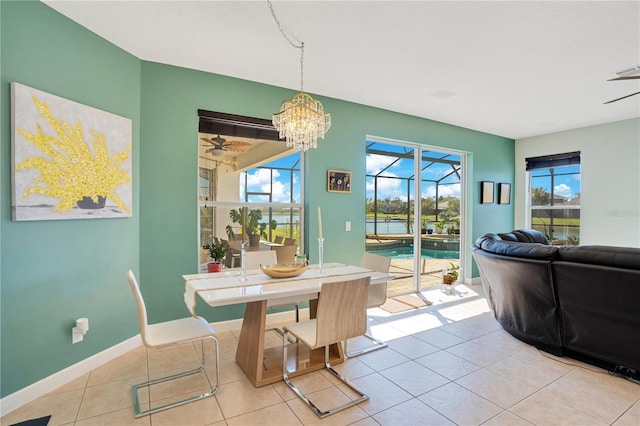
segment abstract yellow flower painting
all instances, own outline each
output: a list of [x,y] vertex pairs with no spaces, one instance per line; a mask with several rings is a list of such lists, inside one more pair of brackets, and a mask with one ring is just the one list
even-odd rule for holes
[[12,83],[12,140],[13,220],[37,220],[128,217],[132,215],[131,120],[68,100],[16,83]]

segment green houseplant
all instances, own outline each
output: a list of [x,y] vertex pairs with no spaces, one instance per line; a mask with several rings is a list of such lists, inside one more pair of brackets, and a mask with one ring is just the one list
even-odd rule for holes
[[203,246],[203,249],[207,250],[209,255],[213,262],[208,263],[207,268],[208,272],[220,272],[222,268],[222,259],[225,257],[228,250],[228,247],[222,243],[217,244],[213,242]]
[[456,282],[459,276],[459,272],[460,266],[456,265],[451,262],[449,262],[450,264],[450,268],[445,269],[443,272],[443,284],[451,285],[452,284]]
[[[229,214],[230,219],[234,223],[240,224],[244,228],[241,232],[246,233],[249,238],[249,242],[251,246],[258,246],[261,237],[267,238],[266,231],[268,226],[272,230],[277,227],[277,222],[273,220],[269,222],[261,222],[262,218],[262,212],[259,210],[250,210],[247,212],[246,206],[238,209],[232,209]],[[226,232],[230,240],[235,240],[235,235],[231,225],[226,225]]]

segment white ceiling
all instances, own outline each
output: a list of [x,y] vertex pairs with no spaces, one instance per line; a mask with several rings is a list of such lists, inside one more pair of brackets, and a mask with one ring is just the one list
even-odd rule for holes
[[[640,1],[571,2],[567,1],[466,1],[277,1],[273,4],[279,20],[291,39],[305,41],[304,89],[308,92],[453,124],[515,139],[626,119],[640,116],[640,94],[608,105],[602,103],[640,90],[640,80],[606,82],[617,71],[640,64]],[[46,4],[142,60],[175,65],[300,90],[299,53],[282,37],[269,11],[267,1],[61,1],[44,0]],[[273,99],[275,113],[282,99]],[[348,119],[332,114],[333,122]]]

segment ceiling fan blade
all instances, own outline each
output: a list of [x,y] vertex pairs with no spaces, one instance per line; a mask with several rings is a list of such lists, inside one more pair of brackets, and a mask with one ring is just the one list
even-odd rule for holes
[[244,153],[248,150],[251,145],[250,143],[242,141],[228,141],[223,144],[223,149],[230,151],[236,152],[240,152]]
[[248,149],[243,147],[226,146],[224,149],[225,151],[242,153],[246,153]]
[[608,81],[612,81],[629,80],[640,79],[640,75],[636,76],[622,76],[614,78],[607,80]]
[[640,94],[640,92],[636,92],[610,101],[603,103],[606,104],[607,104],[615,102],[632,96]]

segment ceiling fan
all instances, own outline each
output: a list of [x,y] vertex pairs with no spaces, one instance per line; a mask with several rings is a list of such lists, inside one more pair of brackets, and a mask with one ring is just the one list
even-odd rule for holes
[[[640,79],[640,65],[638,65],[633,67],[616,72],[617,77],[607,80],[608,81],[612,81],[631,80]],[[604,104],[608,104],[636,95],[640,94],[640,92],[636,92],[604,103]]]
[[246,153],[251,145],[250,143],[242,141],[230,141],[222,137],[218,134],[216,137],[208,138],[199,138],[204,142],[205,142],[211,145],[202,145],[204,146],[208,146],[208,149],[204,152],[214,155],[218,155],[227,151],[239,153]]

